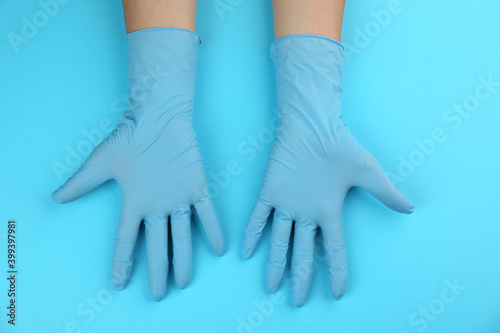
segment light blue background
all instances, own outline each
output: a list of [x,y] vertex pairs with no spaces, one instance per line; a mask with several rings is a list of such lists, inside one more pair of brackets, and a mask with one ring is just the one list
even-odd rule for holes
[[[329,295],[325,262],[318,263],[306,304],[300,310],[292,307],[288,281],[279,289],[285,301],[264,314],[255,304],[271,300],[264,283],[269,231],[265,233],[253,258],[246,262],[239,258],[243,229],[261,183],[270,143],[251,161],[238,152],[238,146],[268,127],[275,107],[273,66],[268,48],[273,39],[271,0],[246,0],[220,17],[211,1],[199,0],[197,32],[204,38],[199,54],[195,122],[207,173],[223,171],[230,160],[238,160],[243,171],[213,198],[227,244],[227,253],[220,259],[212,252],[199,227],[194,224],[193,279],[186,290],[179,290],[170,275],[167,297],[159,303],[151,301],[147,287],[144,237],[139,240],[130,286],[118,293],[110,287],[111,258],[120,205],[119,187],[111,181],[72,204],[58,205],[52,202],[49,194],[62,183],[51,166],[55,162],[64,163],[67,146],[74,148],[85,138],[81,131],[97,128],[102,118],[118,122],[121,115],[114,111],[112,102],[127,92],[125,29],[120,1],[70,1],[15,54],[7,36],[9,32],[21,33],[23,15],[29,19],[41,9],[36,1],[1,1],[0,6],[0,243],[0,332],[64,332],[67,324],[73,322],[83,332],[236,332],[241,320],[253,323],[252,332],[419,332],[500,332],[500,220],[499,205],[500,191],[499,166],[500,86],[456,129],[443,119],[445,111],[474,94],[481,76],[500,82],[500,4],[497,0],[433,1],[400,0],[400,10],[381,31],[372,30],[368,45],[360,44],[358,29],[373,28],[373,12],[388,8],[390,0],[347,1],[342,42],[359,48],[346,61],[342,101],[344,120],[363,145],[376,156],[385,170],[397,175],[401,157],[406,159],[418,149],[414,141],[428,139],[435,128],[442,129],[447,137],[399,186],[417,206],[413,216],[396,214],[359,189],[348,194],[343,215],[349,275],[345,298],[337,303]],[[18,221],[18,275],[17,324],[14,329],[6,323],[7,290],[5,234],[9,217]],[[441,294],[455,279],[466,288],[451,303],[442,303]],[[431,306],[439,313],[431,320],[415,324],[419,309]],[[108,295],[104,306],[97,311],[88,306],[89,299]]]

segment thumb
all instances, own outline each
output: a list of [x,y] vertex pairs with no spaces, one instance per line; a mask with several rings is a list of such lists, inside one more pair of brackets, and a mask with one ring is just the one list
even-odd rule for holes
[[392,182],[375,158],[368,152],[364,149],[365,159],[364,157],[365,166],[359,174],[355,185],[365,190],[371,194],[385,205],[390,208],[396,211],[409,214],[414,211],[414,205]]
[[52,199],[59,204],[70,202],[79,198],[108,180],[111,178],[109,174],[111,159],[107,158],[107,149],[104,149],[102,142],[101,145],[97,146],[86,161],[74,175],[65,182],[66,183],[52,193]]

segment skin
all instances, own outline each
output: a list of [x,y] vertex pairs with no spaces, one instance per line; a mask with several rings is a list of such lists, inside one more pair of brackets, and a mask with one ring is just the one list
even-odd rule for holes
[[126,30],[127,34],[138,30],[161,27],[172,27],[185,29],[195,31],[196,21],[196,10],[197,0],[123,0],[123,5],[125,17]]
[[325,36],[336,40],[340,42],[343,16],[345,4],[345,0],[274,0],[273,5],[274,27],[276,39],[284,36],[296,34],[309,34]]
[[[341,33],[343,16],[345,4],[345,0],[273,0],[275,39],[288,35],[297,34],[312,34],[326,36],[341,42]],[[195,31],[196,23],[196,0],[123,0],[127,34],[142,29],[160,27],[175,27]]]

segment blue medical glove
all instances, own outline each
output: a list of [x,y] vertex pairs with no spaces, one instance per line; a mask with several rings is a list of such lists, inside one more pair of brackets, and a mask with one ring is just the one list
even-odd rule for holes
[[331,39],[319,36],[295,35],[280,38],[272,44],[271,52],[276,68],[276,83],[278,110],[280,123],[270,155],[260,191],[246,227],[243,243],[243,257],[248,258],[252,255],[272,208],[274,212],[267,265],[267,286],[271,293],[276,291],[283,276],[292,225],[294,223],[294,240],[291,267],[291,284],[294,304],[299,308],[305,302],[312,274],[314,241],[317,230],[321,228],[327,260],[331,295],[336,299],[343,298],[346,282],[346,264],[341,219],[342,205],[347,192],[353,185],[365,189],[390,208],[402,213],[412,213],[414,206],[392,183],[373,156],[361,146],[343,123],[340,108],[344,54],[342,45]]
[[132,256],[140,223],[144,220],[147,246],[148,285],[153,299],[161,300],[166,292],[168,269],[168,232],[167,223],[170,217],[173,246],[173,264],[177,285],[182,289],[189,283],[191,271],[191,232],[190,228],[191,206],[195,207],[214,251],[221,256],[224,251],[223,236],[209,194],[196,134],[193,128],[193,107],[197,51],[200,40],[196,34],[188,30],[166,28],[141,30],[128,36],[128,67],[130,98],[130,105],[117,127],[100,145],[96,147],[82,167],[61,187],[52,194],[54,201],[64,203],[77,199],[91,190],[110,179],[115,179],[120,187],[122,205],[113,258],[112,269],[114,286],[120,291],[128,283],[132,262]]

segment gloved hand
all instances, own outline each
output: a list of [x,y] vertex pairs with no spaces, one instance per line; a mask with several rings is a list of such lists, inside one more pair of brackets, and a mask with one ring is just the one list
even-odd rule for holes
[[118,127],[100,145],[96,147],[82,167],[61,187],[51,195],[57,203],[65,203],[76,199],[108,180],[115,179],[119,185],[122,201],[122,205],[114,252],[112,269],[114,286],[120,291],[127,284],[132,264],[132,255],[140,223],[144,220],[147,245],[148,284],[153,300],[161,300],[166,292],[168,269],[168,234],[167,221],[170,216],[173,246],[173,263],[177,285],[182,289],[189,283],[191,271],[191,233],[190,226],[191,206],[195,207],[214,251],[221,256],[224,251],[223,236],[210,198],[199,148],[192,122],[197,51],[200,40],[196,34],[188,30],[164,28],[143,30],[128,35],[128,49],[130,105]]
[[336,299],[343,298],[346,282],[346,264],[341,219],[342,205],[347,192],[353,185],[365,189],[390,208],[400,212],[409,213],[413,212],[413,205],[392,183],[373,156],[362,147],[343,123],[340,108],[344,54],[342,45],[331,39],[319,36],[295,35],[280,38],[272,44],[271,52],[276,68],[277,103],[280,123],[270,155],[260,191],[246,227],[243,243],[243,257],[247,259],[252,255],[272,208],[274,212],[267,265],[267,286],[271,293],[276,291],[283,276],[292,224],[294,224],[294,240],[291,267],[291,285],[294,304],[299,308],[305,302],[312,274],[314,241],[318,228],[322,231],[328,269],[331,294]]

